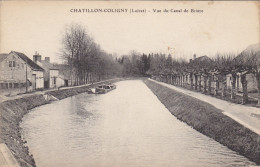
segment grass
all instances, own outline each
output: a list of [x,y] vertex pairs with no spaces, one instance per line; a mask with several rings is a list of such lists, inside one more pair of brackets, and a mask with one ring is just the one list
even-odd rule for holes
[[177,117],[180,120],[186,123],[191,126],[198,131],[222,144],[244,156],[258,164],[260,164],[260,136],[232,119],[224,115],[222,110],[220,110],[209,104],[184,94],[158,84],[151,81],[145,80],[144,82],[173,115]]
[[21,130],[19,126],[20,121],[21,121],[23,116],[31,109],[38,106],[48,103],[44,98],[43,95],[31,95],[33,96],[29,96],[18,99],[5,101],[1,103],[0,104],[0,142],[5,143],[11,151],[12,152],[14,156],[22,167],[33,166],[35,166],[35,162],[32,155],[29,154],[29,150],[27,146],[24,145],[25,141],[22,140],[21,135]]

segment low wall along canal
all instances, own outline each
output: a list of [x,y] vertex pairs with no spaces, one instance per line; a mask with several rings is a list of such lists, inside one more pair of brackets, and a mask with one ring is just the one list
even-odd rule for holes
[[[223,117],[209,105],[155,84],[150,81],[132,80],[117,82],[117,89],[106,94],[98,95],[83,93],[88,89],[87,87],[49,92],[47,94],[63,100],[55,101],[47,105],[42,105],[50,102],[42,95],[35,95],[20,99],[5,102],[0,104],[1,113],[0,118],[0,140],[7,145],[21,166],[83,166],[111,166],[115,167],[120,166],[162,166],[243,166],[254,165],[254,161],[258,163],[257,156],[259,157],[259,137],[247,129]],[[225,124],[224,128],[218,123]],[[246,156],[237,155],[241,154]]]

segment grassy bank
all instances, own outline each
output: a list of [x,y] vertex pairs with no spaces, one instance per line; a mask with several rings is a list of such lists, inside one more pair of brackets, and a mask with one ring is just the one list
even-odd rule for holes
[[158,98],[168,109],[170,112],[180,120],[186,123],[191,126],[198,131],[207,136],[213,139],[244,156],[248,158],[258,164],[260,164],[260,136],[232,119],[222,114],[222,111],[209,104],[192,97],[188,96],[176,91],[158,84],[151,81],[145,80],[145,83]]
[[1,143],[5,143],[8,147],[21,166],[35,166],[35,163],[33,157],[29,153],[28,147],[24,146],[25,141],[22,140],[21,135],[21,130],[19,126],[19,123],[24,115],[31,109],[38,106],[48,103],[43,96],[44,95],[33,95],[31,96],[22,98],[14,100],[5,101],[0,104],[0,141]]
[[[34,159],[32,155],[30,155],[28,147],[24,145],[27,142],[22,140],[21,133],[21,128],[18,126],[21,121],[23,116],[31,110],[31,109],[51,102],[45,99],[44,95],[40,94],[30,95],[13,100],[8,100],[0,103],[0,143],[5,143],[11,151],[14,156],[22,167],[27,167],[36,166]],[[52,95],[58,99],[63,99],[67,97],[76,95],[88,91],[88,89],[99,84],[104,83],[110,82],[111,83],[119,81],[123,79],[113,79],[115,80],[106,81],[89,85],[58,90],[49,91],[44,94],[48,95]]]

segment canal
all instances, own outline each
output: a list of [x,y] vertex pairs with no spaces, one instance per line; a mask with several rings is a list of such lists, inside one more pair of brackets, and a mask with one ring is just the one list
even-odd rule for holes
[[24,117],[21,124],[22,130],[22,135],[35,159],[37,167],[55,167],[60,166],[75,167],[148,167],[152,166],[156,167],[177,166],[192,167],[196,166],[200,167],[217,166],[221,167],[236,166],[245,166],[254,164],[247,159],[230,150],[226,147],[209,138],[176,119],[164,106],[141,80],[133,80],[129,81],[122,81],[117,83],[117,89],[106,94],[98,95],[84,93],[79,95],[38,107],[34,109]]

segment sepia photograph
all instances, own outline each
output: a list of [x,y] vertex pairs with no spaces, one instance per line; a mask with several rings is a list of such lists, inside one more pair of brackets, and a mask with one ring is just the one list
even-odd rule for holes
[[51,1],[35,0],[0,0],[0,167],[256,167],[260,165],[260,1],[112,1],[90,1],[78,0],[74,1],[60,0]]

